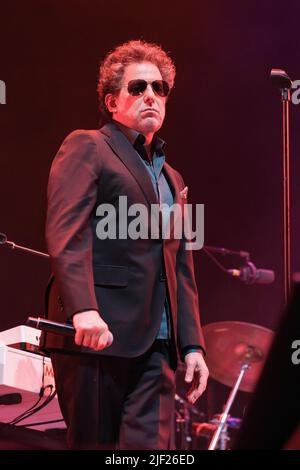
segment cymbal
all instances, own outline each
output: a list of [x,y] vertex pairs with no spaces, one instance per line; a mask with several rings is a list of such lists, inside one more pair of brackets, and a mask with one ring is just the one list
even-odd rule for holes
[[261,372],[272,342],[274,335],[273,331],[261,326],[254,324],[236,321],[224,321],[208,324],[203,327],[207,353],[205,360],[209,369],[211,377],[225,385],[232,387],[235,383],[239,375],[241,366],[246,363],[250,364],[250,368],[246,369],[242,380],[239,389],[243,391],[249,392],[253,391]]

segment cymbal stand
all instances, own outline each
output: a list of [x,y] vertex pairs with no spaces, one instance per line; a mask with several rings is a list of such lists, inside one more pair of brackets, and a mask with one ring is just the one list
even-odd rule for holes
[[230,410],[235,398],[242,380],[246,371],[251,367],[251,363],[258,362],[262,360],[263,356],[262,352],[258,349],[248,344],[242,359],[242,363],[238,377],[232,389],[227,401],[223,412],[220,416],[218,426],[214,434],[209,446],[208,450],[215,450],[217,444],[224,427],[227,421]]
[[250,367],[249,362],[242,364],[239,375],[232,389],[227,401],[223,412],[220,416],[218,426],[214,434],[209,446],[208,450],[215,450],[215,449],[221,434],[222,437],[221,444],[221,450],[226,450],[226,444],[227,436],[227,432],[225,436],[225,432],[227,431],[227,426],[226,424],[230,410],[235,398],[239,388],[239,386],[247,369]]

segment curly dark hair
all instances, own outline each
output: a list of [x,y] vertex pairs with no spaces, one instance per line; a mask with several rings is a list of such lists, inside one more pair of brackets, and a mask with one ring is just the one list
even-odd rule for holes
[[141,40],[131,40],[117,47],[108,53],[100,65],[98,85],[97,88],[100,110],[103,123],[111,120],[111,114],[108,110],[105,104],[105,96],[110,93],[117,94],[121,88],[125,67],[133,63],[149,62],[157,66],[164,80],[169,84],[170,91],[174,85],[175,74],[176,74],[175,66],[172,60],[167,54],[159,45]]

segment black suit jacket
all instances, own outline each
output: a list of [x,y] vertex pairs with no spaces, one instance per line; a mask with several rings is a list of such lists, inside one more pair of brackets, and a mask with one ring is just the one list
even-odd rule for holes
[[[127,196],[128,205],[139,203],[146,205],[150,212],[150,205],[159,203],[148,173],[141,159],[126,137],[112,122],[97,130],[78,130],[71,133],[62,144],[52,164],[48,187],[48,207],[46,225],[46,237],[53,273],[47,291],[46,315],[49,319],[62,322],[69,321],[74,313],[88,309],[97,309],[114,335],[113,345],[97,354],[134,357],[144,353],[153,343],[160,326],[165,297],[169,296],[172,315],[172,332],[178,352],[188,345],[204,345],[199,316],[198,297],[194,274],[192,252],[185,249],[185,240],[171,239],[112,239],[100,240],[96,234],[96,227],[101,218],[97,211],[98,204],[111,203],[118,214],[119,196]],[[166,162],[163,169],[174,196],[174,202],[182,205],[186,202],[179,193],[184,187],[183,177]],[[73,339],[47,333],[44,342],[45,348],[92,352],[86,348],[76,346]]]

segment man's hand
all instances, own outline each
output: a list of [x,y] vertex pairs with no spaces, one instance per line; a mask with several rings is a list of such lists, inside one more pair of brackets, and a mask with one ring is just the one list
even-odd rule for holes
[[185,382],[191,383],[191,387],[187,393],[187,398],[190,403],[195,403],[198,398],[202,395],[206,388],[209,372],[201,352],[192,352],[185,355],[184,360],[187,367],[186,372],[185,378]]
[[98,312],[93,310],[78,313],[73,316],[73,325],[76,331],[75,339],[75,343],[80,346],[84,346],[92,349],[98,351],[103,349],[111,345],[113,341],[113,336],[109,329],[107,324],[103,320],[100,316]]

